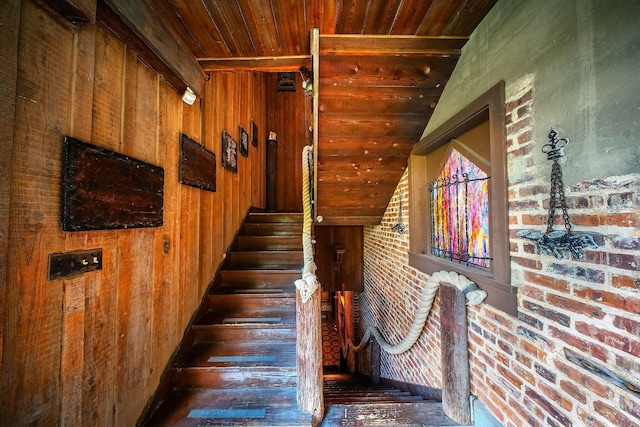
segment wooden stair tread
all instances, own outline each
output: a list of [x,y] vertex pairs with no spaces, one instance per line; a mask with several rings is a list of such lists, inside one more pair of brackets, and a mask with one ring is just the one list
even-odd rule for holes
[[167,407],[164,411],[160,411],[149,421],[148,425],[159,426],[236,426],[309,426],[311,421],[310,415],[299,409],[296,400],[296,387],[274,387],[272,388],[247,388],[207,390],[203,389],[179,390],[170,393],[167,399],[172,402],[171,407]]
[[227,284],[241,284],[245,285],[254,284],[272,285],[287,284],[292,284],[301,277],[301,271],[297,268],[292,269],[281,269],[277,270],[269,269],[254,269],[250,270],[238,269],[234,269],[222,270],[220,274],[220,282]]
[[327,408],[321,427],[342,426],[397,426],[410,427],[417,426],[430,427],[461,426],[444,414],[441,402],[423,401],[411,403],[384,403],[332,405]]
[[295,387],[297,383],[297,370],[295,366],[257,366],[249,367],[227,366],[211,366],[207,367],[177,367],[173,369],[174,385],[176,389],[208,388],[212,389],[219,388],[264,387]]
[[238,367],[281,366],[296,366],[296,352],[295,343],[289,342],[268,341],[258,344],[254,342],[232,342],[202,343],[194,344],[177,365],[182,366],[202,367],[213,366],[229,366],[233,365]]
[[300,236],[265,236],[237,236],[236,250],[241,251],[269,250],[274,251],[287,251],[291,250],[296,251],[302,250],[302,240]]
[[264,324],[253,324],[218,324],[212,325],[204,324],[191,326],[195,336],[195,342],[227,342],[233,340],[251,340],[255,342],[262,342],[271,340],[290,341],[296,342],[296,332],[295,325],[289,324],[271,324],[268,328],[264,328]]
[[296,213],[298,212],[290,213],[291,212],[283,213],[265,213],[253,212],[248,215],[247,222],[259,222],[292,223],[290,222],[302,224],[304,219],[303,213]]

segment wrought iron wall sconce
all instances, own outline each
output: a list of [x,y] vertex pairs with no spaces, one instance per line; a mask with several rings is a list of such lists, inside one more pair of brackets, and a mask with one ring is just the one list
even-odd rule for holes
[[400,192],[399,195],[399,202],[398,221],[395,225],[391,227],[392,231],[396,232],[399,234],[404,234],[406,231],[406,227],[403,223],[402,211],[403,207],[402,198],[402,192]]
[[[571,230],[572,226],[570,222],[564,189],[563,177],[559,161],[564,155],[564,149],[570,141],[566,138],[559,138],[556,130],[552,128],[548,136],[550,142],[542,147],[542,152],[547,155],[547,160],[552,160],[550,195],[547,228],[544,233],[538,230],[527,229],[518,231],[515,235],[534,241],[543,255],[547,255],[549,250],[557,259],[563,259],[563,255],[560,251],[568,250],[574,259],[583,259],[584,255],[579,250],[585,247],[598,248],[591,234],[574,234]],[[556,209],[561,209],[564,222],[564,230],[554,230]]]

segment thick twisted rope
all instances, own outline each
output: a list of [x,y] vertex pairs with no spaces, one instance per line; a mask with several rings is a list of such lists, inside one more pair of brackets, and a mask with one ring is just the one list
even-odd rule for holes
[[315,273],[316,267],[314,260],[311,232],[312,221],[311,212],[311,198],[309,182],[309,157],[313,146],[305,146],[302,153],[302,159],[303,169],[302,173],[303,185],[302,195],[303,201],[303,228],[302,237],[304,262],[302,274],[302,279],[295,280],[295,287],[299,290],[301,297],[303,303],[307,302],[318,288],[319,286]]
[[453,285],[465,294],[467,301],[467,305],[476,305],[483,301],[487,296],[486,292],[478,288],[477,285],[464,276],[458,274],[454,272],[448,272],[443,270],[435,273],[430,276],[423,290],[415,318],[406,336],[398,343],[394,345],[388,343],[375,326],[367,329],[361,341],[357,346],[349,341],[349,347],[354,351],[359,351],[367,346],[372,335],[383,350],[391,354],[401,354],[409,350],[417,341],[424,327],[432,307],[435,296],[441,282],[448,283]]

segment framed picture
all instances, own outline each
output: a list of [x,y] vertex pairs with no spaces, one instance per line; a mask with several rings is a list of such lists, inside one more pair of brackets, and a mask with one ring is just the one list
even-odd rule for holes
[[181,152],[179,166],[179,182],[183,184],[214,192],[216,191],[216,155],[202,145],[192,139],[185,134],[181,134],[180,144]]
[[258,147],[258,131],[257,126],[253,119],[251,119],[251,140],[252,144],[256,147]]
[[233,173],[237,173],[237,142],[223,129],[222,138],[222,164],[224,168],[229,170],[233,172]]
[[240,149],[239,147],[240,152],[243,156],[248,157],[249,153],[249,136],[245,129],[241,126],[239,126],[240,136]]

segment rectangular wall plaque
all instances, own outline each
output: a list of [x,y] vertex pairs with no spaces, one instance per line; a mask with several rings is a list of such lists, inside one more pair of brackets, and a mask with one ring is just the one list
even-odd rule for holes
[[62,221],[62,230],[71,231],[150,227],[157,227],[163,225],[163,202],[164,172],[163,168],[69,137],[65,137],[63,152]]
[[222,164],[224,168],[229,170],[234,173],[237,173],[237,159],[238,145],[231,135],[230,135],[223,129],[222,136]]
[[187,185],[214,192],[216,191],[216,155],[214,153],[184,134],[181,134],[181,152],[179,168],[179,177],[180,183]]

